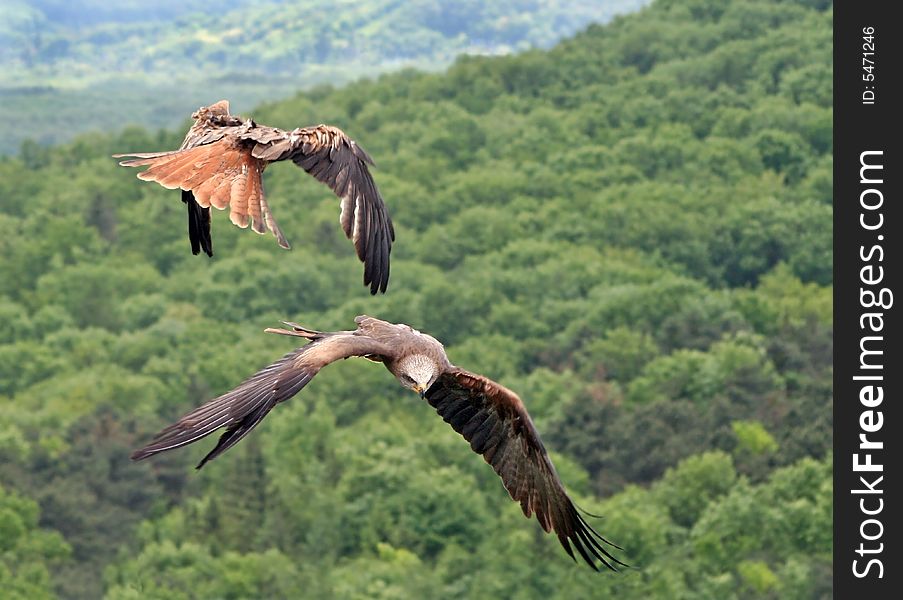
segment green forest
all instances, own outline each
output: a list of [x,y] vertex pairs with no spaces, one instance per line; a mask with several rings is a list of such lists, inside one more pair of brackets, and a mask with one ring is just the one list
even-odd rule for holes
[[45,144],[68,141],[76,134],[91,130],[118,130],[129,124],[171,128],[191,112],[186,107],[209,103],[208,92],[214,88],[235,107],[246,111],[265,99],[283,98],[320,83],[336,84],[406,66],[434,70],[448,66],[459,53],[500,55],[535,47],[546,48],[592,23],[608,21],[613,15],[637,8],[649,0],[507,0],[501,3],[478,0],[160,0],[2,0],[0,14],[0,102],[17,123],[0,141],[0,153],[13,154],[27,137]]
[[[657,0],[646,9],[591,27],[551,48],[498,57],[462,57],[442,74],[406,70],[338,87],[321,86],[247,112],[258,122],[289,129],[323,122],[342,127],[375,158],[374,177],[394,219],[397,236],[388,293],[372,298],[361,282],[361,266],[338,224],[338,202],[329,190],[292,165],[275,165],[266,172],[267,199],[294,249],[232,226],[223,212],[213,213],[214,258],[191,256],[179,193],[139,181],[109,155],[177,148],[185,130],[152,131],[136,127],[86,134],[55,148],[26,141],[17,156],[0,159],[0,511],[0,587],[10,599],[468,598],[805,599],[832,597],[832,2],[821,0]],[[425,401],[402,389],[380,365],[353,359],[327,368],[294,399],[278,407],[246,440],[199,472],[192,468],[216,440],[212,439],[135,464],[127,456],[162,427],[294,348],[293,340],[262,332],[288,319],[321,330],[351,329],[360,313],[409,324],[442,340],[452,361],[519,392],[567,488],[594,528],[625,549],[616,555],[631,568],[597,573],[575,562],[511,501],[496,475]]]

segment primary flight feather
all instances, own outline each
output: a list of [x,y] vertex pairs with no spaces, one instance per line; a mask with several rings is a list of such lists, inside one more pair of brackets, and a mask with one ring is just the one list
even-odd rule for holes
[[448,359],[441,342],[404,324],[395,324],[365,316],[358,316],[354,331],[319,332],[286,322],[291,329],[268,329],[269,332],[306,338],[309,343],[291,352],[247,379],[237,387],[190,412],[158,434],[149,444],[131,454],[135,461],[197,441],[220,429],[226,428],[216,445],[198,464],[199,468],[232,447],[246,435],[277,405],[301,391],[323,367],[341,359],[361,357],[383,364],[403,386],[419,393],[456,432],[460,433],[497,473],[512,498],[520,504],[525,516],[535,515],[544,531],[553,531],[568,554],[576,560],[574,549],[595,570],[600,563],[615,571],[615,565],[627,566],[608,552],[607,546],[619,548],[603,538],[581,516],[566,492],[521,399],[514,392],[487,378],[454,366]]
[[263,234],[270,230],[284,249],[290,247],[265,199],[262,174],[269,163],[289,159],[321,182],[329,186],[341,200],[340,223],[347,237],[352,240],[359,259],[364,263],[364,284],[370,287],[370,293],[385,292],[389,276],[389,257],[395,236],[392,221],[368,168],[373,162],[369,155],[340,129],[327,125],[298,128],[288,131],[262,125],[230,114],[228,101],[224,100],[207,107],[202,107],[192,115],[195,120],[178,151],[118,154],[114,158],[130,158],[119,163],[124,166],[149,168],[137,174],[140,179],[157,182],[170,189],[180,188],[188,211],[189,235],[193,253],[213,254],[210,226],[210,205],[222,210],[228,207],[231,221],[236,225]]

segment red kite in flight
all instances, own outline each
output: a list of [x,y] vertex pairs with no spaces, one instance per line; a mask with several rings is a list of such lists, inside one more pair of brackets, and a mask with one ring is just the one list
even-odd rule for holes
[[371,293],[385,292],[389,276],[389,258],[395,231],[385,205],[368,169],[374,162],[361,147],[338,128],[326,125],[298,128],[290,131],[259,125],[250,119],[245,120],[230,114],[228,101],[224,100],[203,108],[191,115],[195,120],[178,151],[120,154],[115,158],[132,157],[119,164],[132,167],[149,166],[137,176],[144,180],[155,181],[170,189],[180,188],[188,210],[190,239],[193,253],[198,254],[202,248],[209,257],[213,255],[210,228],[210,205],[222,210],[229,206],[231,221],[236,225],[263,234],[269,229],[283,248],[290,248],[266,201],[261,175],[269,163],[289,159],[330,188],[341,200],[340,223],[347,237],[352,240],[359,258],[364,264],[364,284],[370,286]]
[[256,373],[237,387],[190,412],[158,434],[150,444],[132,454],[132,459],[138,460],[197,441],[220,429],[225,428],[216,446],[202,459],[197,468],[225,452],[245,436],[278,404],[300,392],[322,368],[341,359],[361,357],[383,364],[403,386],[416,392],[436,409],[437,413],[470,443],[470,447],[492,466],[512,498],[519,503],[526,517],[534,514],[545,532],[554,531],[567,553],[576,560],[574,549],[596,571],[600,562],[614,571],[616,565],[627,566],[609,553],[607,546],[621,549],[606,540],[584,520],[567,494],[524,405],[516,393],[487,378],[452,365],[439,341],[404,324],[395,324],[359,315],[355,331],[317,332],[292,323],[286,323],[291,329],[268,329],[269,332],[305,338],[309,342]]

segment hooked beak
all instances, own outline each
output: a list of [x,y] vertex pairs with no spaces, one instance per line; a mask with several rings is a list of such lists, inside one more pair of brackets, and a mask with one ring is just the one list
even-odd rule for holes
[[419,384],[415,384],[412,389],[419,394],[422,399],[425,398],[426,391],[425,387]]

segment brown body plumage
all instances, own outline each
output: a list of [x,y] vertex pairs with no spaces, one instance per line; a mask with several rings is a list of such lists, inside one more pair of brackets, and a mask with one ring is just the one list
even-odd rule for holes
[[367,167],[374,163],[366,152],[338,128],[326,125],[298,128],[289,132],[255,123],[230,114],[228,102],[224,100],[194,112],[195,122],[187,134],[179,150],[168,152],[118,154],[116,158],[133,157],[119,164],[132,167],[147,166],[147,170],[137,174],[140,179],[157,182],[170,189],[180,188],[188,209],[189,235],[193,253],[203,252],[213,255],[210,227],[210,205],[222,210],[229,207],[231,221],[236,225],[263,234],[269,229],[283,248],[290,248],[266,201],[261,176],[269,163],[289,159],[326,185],[341,199],[340,223],[347,237],[352,240],[359,258],[364,264],[364,284],[370,286],[371,294],[386,290],[389,276],[389,258],[395,231],[384,203]]
[[324,367],[338,360],[356,356],[383,363],[402,385],[419,393],[493,468],[514,500],[519,502],[526,517],[534,514],[545,531],[554,531],[565,550],[575,559],[574,550],[595,570],[599,562],[612,569],[623,563],[612,556],[605,546],[614,546],[599,535],[581,516],[568,496],[522,401],[514,392],[487,378],[456,367],[449,362],[442,343],[403,324],[395,324],[359,315],[355,331],[319,332],[286,322],[293,329],[270,329],[266,331],[304,338],[311,341],[263,369],[235,388],[183,416],[179,421],[161,431],[152,442],[131,456],[137,460],[194,442],[222,428],[226,428],[215,447],[197,464],[199,468],[231,447],[253,429],[275,405],[295,395]]

